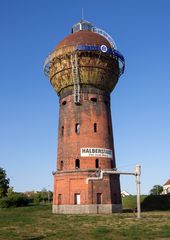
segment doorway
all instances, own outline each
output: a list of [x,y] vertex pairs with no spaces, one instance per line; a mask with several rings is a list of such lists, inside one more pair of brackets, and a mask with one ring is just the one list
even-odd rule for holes
[[80,194],[78,193],[77,192],[74,196],[74,201],[76,205],[79,205],[80,203]]
[[102,194],[101,193],[97,193],[97,204],[101,204],[102,202]]

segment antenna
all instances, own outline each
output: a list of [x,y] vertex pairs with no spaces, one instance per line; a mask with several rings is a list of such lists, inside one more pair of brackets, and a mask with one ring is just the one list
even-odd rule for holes
[[82,7],[82,21],[84,18],[84,9]]

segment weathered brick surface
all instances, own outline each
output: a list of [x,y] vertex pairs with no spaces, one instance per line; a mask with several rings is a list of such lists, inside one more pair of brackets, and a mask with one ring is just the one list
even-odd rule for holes
[[54,88],[56,92],[60,95],[65,88],[72,88],[74,84],[74,79],[72,73],[71,55],[74,55],[76,51],[78,61],[79,75],[82,84],[97,87],[111,92],[115,86],[118,80],[119,76],[119,65],[117,57],[109,53],[111,52],[93,51],[85,50],[81,51],[77,51],[77,46],[82,45],[89,45],[98,46],[105,45],[110,48],[111,47],[110,43],[106,39],[106,38],[96,33],[88,31],[79,31],[68,36],[60,42],[54,51],[50,55],[50,62],[49,75],[50,81]]
[[[80,159],[81,168],[95,168],[95,157],[90,158],[86,157],[80,158],[80,148],[87,147],[92,147],[112,149],[114,155],[113,141],[112,136],[112,131],[111,116],[109,104],[109,98],[105,104],[106,100],[103,95],[93,94],[82,94],[82,98],[81,105],[75,105],[73,101],[73,95],[70,95],[62,99],[61,102],[66,102],[66,104],[60,106],[59,128],[58,135],[58,163],[63,160],[64,162],[64,170],[75,169],[75,160],[76,158]],[[113,155],[113,159],[103,158],[100,159],[100,167],[107,169],[115,166],[115,158]],[[75,133],[75,126],[76,122],[80,124],[80,134]],[[97,123],[97,132],[95,133],[93,129],[94,123]],[[90,100],[92,98],[96,98],[97,102],[95,103]],[[62,128],[64,125],[64,131],[62,137]]]
[[[86,184],[87,177],[96,175],[96,168],[95,163],[96,157],[82,157],[80,154],[80,148],[94,148],[92,147],[111,149],[113,152],[113,159],[98,157],[99,161],[99,169],[110,169],[115,167],[115,161],[113,141],[112,127],[110,107],[110,97],[103,91],[97,93],[95,89],[89,87],[89,91],[82,91],[81,96],[81,105],[76,105],[73,100],[74,99],[72,94],[65,94],[60,100],[60,113],[59,118],[58,141],[58,146],[57,169],[58,169],[54,175],[54,194],[53,205],[74,205],[74,196],[76,192],[81,195],[81,205],[97,205],[97,193],[102,193],[102,204],[111,205],[116,204],[121,205],[119,175],[105,175],[102,180],[94,181],[90,181]],[[80,123],[80,133],[75,133],[75,124]],[[75,169],[75,160],[80,159],[80,169]],[[66,211],[67,207],[61,208],[63,207],[56,208],[58,212]],[[97,123],[97,132],[94,132],[94,123]],[[96,103],[92,101],[91,98],[96,99]],[[61,160],[63,163],[63,167],[61,170]],[[59,194],[61,197],[59,200]]]

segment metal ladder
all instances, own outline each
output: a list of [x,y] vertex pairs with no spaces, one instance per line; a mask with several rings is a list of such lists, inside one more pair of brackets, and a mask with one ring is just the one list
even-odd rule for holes
[[75,53],[71,55],[71,62],[72,70],[72,74],[74,85],[74,103],[79,104],[80,102],[80,80],[79,76],[78,63],[77,54]]

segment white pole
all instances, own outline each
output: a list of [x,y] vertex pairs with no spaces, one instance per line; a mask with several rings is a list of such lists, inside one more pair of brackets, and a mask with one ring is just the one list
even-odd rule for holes
[[141,167],[140,165],[136,165],[136,182],[137,196],[137,218],[140,219],[141,217],[141,211],[140,196],[140,179],[141,171]]

